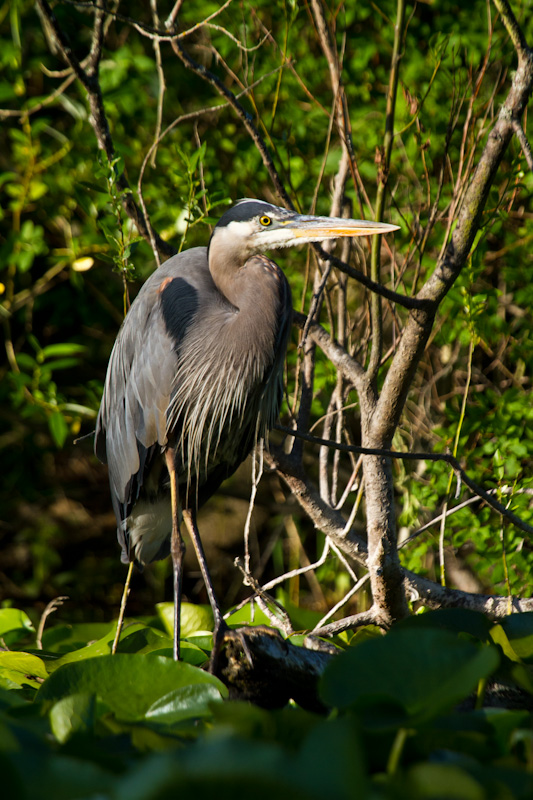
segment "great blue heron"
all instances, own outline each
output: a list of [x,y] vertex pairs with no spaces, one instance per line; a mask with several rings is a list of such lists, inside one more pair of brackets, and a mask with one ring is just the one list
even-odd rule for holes
[[213,590],[196,523],[196,511],[238,467],[258,440],[274,425],[281,404],[283,367],[291,322],[291,290],[286,278],[275,262],[263,255],[262,251],[347,236],[351,237],[385,233],[397,229],[394,225],[354,220],[300,215],[261,201],[246,198],[225,212],[214,229],[207,248],[196,247],[170,258],[146,281],[127,314],[112,351],[96,427],[95,454],[109,466],[109,479],[123,561],[144,565],[171,554],[173,560],[175,611],[174,634],[174,657],[178,660],[181,582],[184,547],[180,532],[180,510],[194,545],[215,617],[214,643],[223,627],[221,612]]

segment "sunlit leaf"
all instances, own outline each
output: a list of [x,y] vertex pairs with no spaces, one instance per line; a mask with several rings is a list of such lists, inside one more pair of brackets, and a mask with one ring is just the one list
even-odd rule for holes
[[35,630],[31,621],[25,612],[15,608],[5,608],[0,610],[0,636],[4,637],[9,633],[17,634],[19,638]]
[[133,720],[142,718],[150,707],[160,698],[181,687],[199,684],[210,684],[216,687],[225,697],[228,691],[217,678],[191,665],[160,656],[136,654],[118,654],[87,659],[79,662],[65,664],[55,671],[42,687],[38,696],[40,701],[56,701],[64,697],[75,694],[96,694],[110,707],[119,718],[126,720]]
[[[210,606],[190,603],[182,603],[181,608],[181,637],[185,638],[199,631],[211,631],[213,628],[213,614]],[[158,603],[156,607],[158,615],[162,622],[168,635],[172,637],[174,628],[174,607],[173,603]]]
[[42,682],[48,675],[45,665],[41,658],[28,653],[13,651],[0,651],[0,681],[8,681],[16,684],[19,686],[27,685],[38,689]]

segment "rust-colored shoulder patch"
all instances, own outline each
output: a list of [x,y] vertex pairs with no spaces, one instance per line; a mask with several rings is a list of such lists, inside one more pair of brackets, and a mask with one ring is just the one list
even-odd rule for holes
[[174,278],[169,276],[163,280],[158,290],[157,290],[160,295],[174,279]]

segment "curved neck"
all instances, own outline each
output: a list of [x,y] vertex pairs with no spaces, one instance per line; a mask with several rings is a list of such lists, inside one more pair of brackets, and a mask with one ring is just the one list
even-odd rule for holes
[[239,298],[247,281],[241,281],[241,272],[249,256],[245,249],[239,247],[238,241],[232,241],[229,232],[217,233],[216,238],[212,238],[209,245],[208,258],[209,271],[217,288],[223,296],[239,309],[240,307]]
[[214,282],[222,297],[232,305],[235,310],[228,322],[233,331],[233,340],[235,348],[257,354],[276,347],[282,321],[290,318],[292,308],[290,287],[284,274],[275,262],[263,255],[238,254],[235,244],[225,247],[217,235],[217,246],[210,245],[209,256],[209,269]]

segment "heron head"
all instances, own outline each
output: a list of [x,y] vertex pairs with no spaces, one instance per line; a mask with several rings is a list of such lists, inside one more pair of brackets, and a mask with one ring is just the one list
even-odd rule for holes
[[224,247],[239,251],[244,259],[252,255],[270,249],[276,249],[314,242],[319,242],[340,237],[355,237],[386,233],[398,229],[398,226],[385,223],[329,217],[303,215],[278,207],[266,202],[253,199],[243,199],[226,211],[217,224],[212,235],[212,242],[224,242]]

